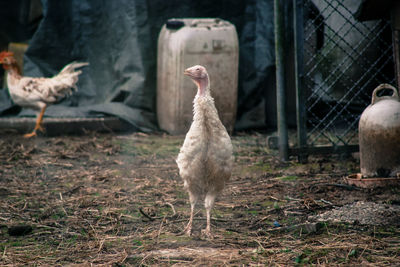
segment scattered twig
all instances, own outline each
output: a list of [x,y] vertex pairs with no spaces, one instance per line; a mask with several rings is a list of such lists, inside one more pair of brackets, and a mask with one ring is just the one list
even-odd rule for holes
[[25,201],[23,208],[19,211],[21,211],[25,210],[25,209],[27,206],[27,201]]
[[127,259],[128,255],[128,254],[124,248],[123,255],[124,253],[124,255],[122,259],[122,261],[121,259],[119,263],[121,264],[125,262],[124,261]]
[[361,258],[363,254],[366,250],[368,246],[368,244],[366,245],[365,246],[362,252],[360,253],[359,258]]
[[303,201],[303,199],[299,199],[293,198],[289,196],[284,197],[288,200],[295,201]]
[[333,203],[323,199],[320,199],[319,201],[329,205],[333,205]]
[[260,244],[260,240],[259,242],[256,238],[255,240],[259,245],[262,249],[264,252],[265,250],[265,249],[261,243]]
[[298,211],[294,211],[284,210],[284,213],[286,216],[291,215],[304,215],[304,212]]
[[[212,217],[211,219],[212,221],[225,222],[243,222],[243,220],[234,220],[224,219],[216,218]],[[189,220],[187,219],[173,219],[170,221],[176,223],[181,222],[185,222]],[[194,217],[193,220],[196,221],[203,221],[207,219],[204,217]]]
[[157,243],[159,243],[159,239],[162,229],[165,218],[165,216],[161,221],[157,235],[156,242]]
[[230,232],[241,233],[243,232],[238,230],[239,229],[226,228],[225,230]]
[[97,251],[98,253],[102,251],[100,250],[102,250],[105,239],[101,239],[99,242],[99,247]]
[[360,189],[354,186],[343,184],[339,184],[329,183],[325,185],[329,186],[333,186],[341,188],[352,191],[353,190],[360,190]]
[[155,219],[156,218],[152,217],[146,213],[145,213],[141,207],[138,208],[138,209],[141,214],[151,221],[154,221]]
[[267,196],[270,198],[277,201],[279,201],[281,200],[273,196]]
[[166,205],[170,206],[173,212],[172,216],[176,215],[176,211],[173,205],[174,204],[168,203],[170,202],[165,202]]

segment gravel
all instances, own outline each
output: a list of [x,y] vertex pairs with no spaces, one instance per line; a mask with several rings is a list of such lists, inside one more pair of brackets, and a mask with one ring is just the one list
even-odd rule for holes
[[328,221],[335,222],[358,223],[364,225],[391,225],[400,226],[400,206],[396,205],[382,204],[371,202],[367,202],[359,201],[339,207],[318,215],[310,216],[309,221],[325,222]]

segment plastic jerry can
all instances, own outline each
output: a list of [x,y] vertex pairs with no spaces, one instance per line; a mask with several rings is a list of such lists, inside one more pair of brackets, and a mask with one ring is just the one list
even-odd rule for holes
[[227,21],[212,18],[204,19],[170,19],[162,28],[158,40],[157,90],[157,116],[160,129],[174,135],[185,134],[189,129],[193,116],[193,100],[197,91],[195,84],[187,77],[183,73],[185,69],[194,65],[202,65],[206,68],[210,78],[211,94],[215,100],[215,104],[220,118],[228,132],[232,132],[235,124],[237,104],[238,66],[238,38],[234,25]]

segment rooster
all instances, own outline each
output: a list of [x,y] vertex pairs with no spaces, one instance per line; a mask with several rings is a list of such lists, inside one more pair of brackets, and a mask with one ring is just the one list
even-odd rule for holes
[[24,135],[25,138],[29,138],[35,136],[37,130],[44,132],[42,125],[43,116],[48,105],[52,104],[67,96],[72,94],[73,89],[77,90],[76,84],[78,80],[78,76],[82,73],[80,70],[76,71],[75,69],[88,65],[88,63],[73,62],[64,67],[59,74],[51,78],[43,78],[23,77],[12,52],[6,51],[2,51],[0,54],[0,63],[7,72],[7,84],[10,95],[14,103],[22,107],[40,111],[37,117],[36,124],[32,132]]
[[215,202],[216,197],[220,194],[231,175],[233,163],[232,146],[231,140],[224,126],[221,122],[214,104],[214,100],[210,93],[210,87],[209,76],[206,70],[203,66],[197,65],[185,70],[184,74],[190,77],[197,86],[197,93],[193,102],[194,106],[193,110],[194,112],[193,121],[182,146],[176,161],[179,169],[179,173],[184,182],[184,186],[188,192],[191,208],[190,219],[184,231],[187,235],[191,235],[194,212],[195,206],[200,198],[204,200],[204,205],[206,210],[207,222],[206,228],[203,232],[208,238],[212,238],[210,222],[210,214]]

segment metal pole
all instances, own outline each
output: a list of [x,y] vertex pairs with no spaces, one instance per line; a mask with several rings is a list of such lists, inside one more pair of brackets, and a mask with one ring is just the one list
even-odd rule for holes
[[395,66],[395,74],[397,83],[397,87],[400,92],[400,20],[398,16],[399,13],[400,15],[400,3],[396,2],[395,1],[391,11],[392,36],[393,50],[393,51]]
[[[303,0],[293,0],[293,9],[294,43],[295,76],[296,92],[297,126],[297,132],[298,146],[301,152],[307,145],[306,112],[305,94],[303,84],[303,52],[304,43],[303,28]],[[303,163],[307,161],[307,154],[301,153],[298,156],[298,160]]]
[[275,44],[276,72],[276,81],[277,103],[277,115],[278,137],[279,139],[278,144],[279,152],[281,160],[286,161],[288,160],[288,132],[286,116],[286,104],[284,67],[285,58],[284,60],[285,50],[285,40],[284,36],[285,32],[284,17],[284,11],[283,3],[287,1],[278,0],[274,0],[274,22]]

